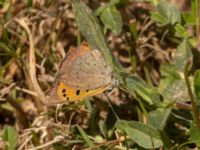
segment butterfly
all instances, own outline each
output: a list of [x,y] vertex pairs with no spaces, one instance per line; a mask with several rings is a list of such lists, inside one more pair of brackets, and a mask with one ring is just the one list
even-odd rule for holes
[[70,49],[66,55],[60,66],[60,68],[57,76],[55,80],[54,85],[50,93],[48,104],[51,105],[71,102],[84,99],[84,98],[93,96],[103,92],[111,88],[114,82],[113,83],[114,80],[112,70],[105,60],[101,52],[96,49],[91,49],[86,42],[82,42],[82,43],[79,47],[75,48],[70,48]]

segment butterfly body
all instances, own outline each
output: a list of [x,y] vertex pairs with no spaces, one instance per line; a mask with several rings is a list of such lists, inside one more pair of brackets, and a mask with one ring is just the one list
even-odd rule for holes
[[62,63],[61,64],[60,69],[56,78],[53,89],[51,91],[49,101],[50,104],[56,104],[74,101],[83,99],[87,97],[96,95],[108,89],[112,86],[113,82],[112,71],[110,67],[106,62],[101,52],[95,49],[94,50],[90,49],[86,43],[82,43],[79,48],[71,48],[67,54],[66,55]]

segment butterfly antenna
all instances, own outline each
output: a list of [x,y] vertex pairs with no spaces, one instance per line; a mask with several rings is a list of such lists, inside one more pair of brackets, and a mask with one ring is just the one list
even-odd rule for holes
[[117,119],[119,122],[120,120],[120,119],[116,113],[116,111],[115,111],[110,98],[108,94],[108,92],[106,92],[106,97],[107,95],[109,105],[113,113]]
[[[108,98],[108,101],[111,109],[113,113],[117,119],[119,122],[120,120],[121,119],[117,116],[116,111],[115,111],[110,98],[108,94],[108,91],[105,92],[105,93]],[[127,150],[129,150],[128,144],[126,139],[125,141],[125,145]],[[125,133],[123,133],[124,138],[127,139]]]

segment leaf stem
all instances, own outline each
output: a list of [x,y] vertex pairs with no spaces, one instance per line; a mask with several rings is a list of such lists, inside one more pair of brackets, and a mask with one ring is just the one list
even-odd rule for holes
[[200,0],[196,0],[196,34],[198,41],[197,46],[197,50],[200,51]]
[[185,65],[184,71],[184,75],[186,84],[188,91],[189,96],[191,101],[193,114],[194,114],[194,117],[196,121],[199,131],[200,131],[200,122],[199,113],[196,106],[195,99],[193,95],[190,83],[188,74],[190,65],[191,65],[192,61],[190,58]]

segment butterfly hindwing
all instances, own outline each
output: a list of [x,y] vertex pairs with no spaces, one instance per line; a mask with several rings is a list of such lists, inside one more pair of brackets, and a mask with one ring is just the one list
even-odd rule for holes
[[106,89],[107,89],[107,87],[103,87],[93,90],[86,89],[88,90],[86,90],[74,89],[68,86],[64,83],[63,82],[59,82],[57,85],[57,88],[53,88],[50,95],[49,103],[50,105],[53,104],[57,104],[61,103],[70,102],[83,99],[87,97],[89,97],[95,95],[96,95],[102,92]]

